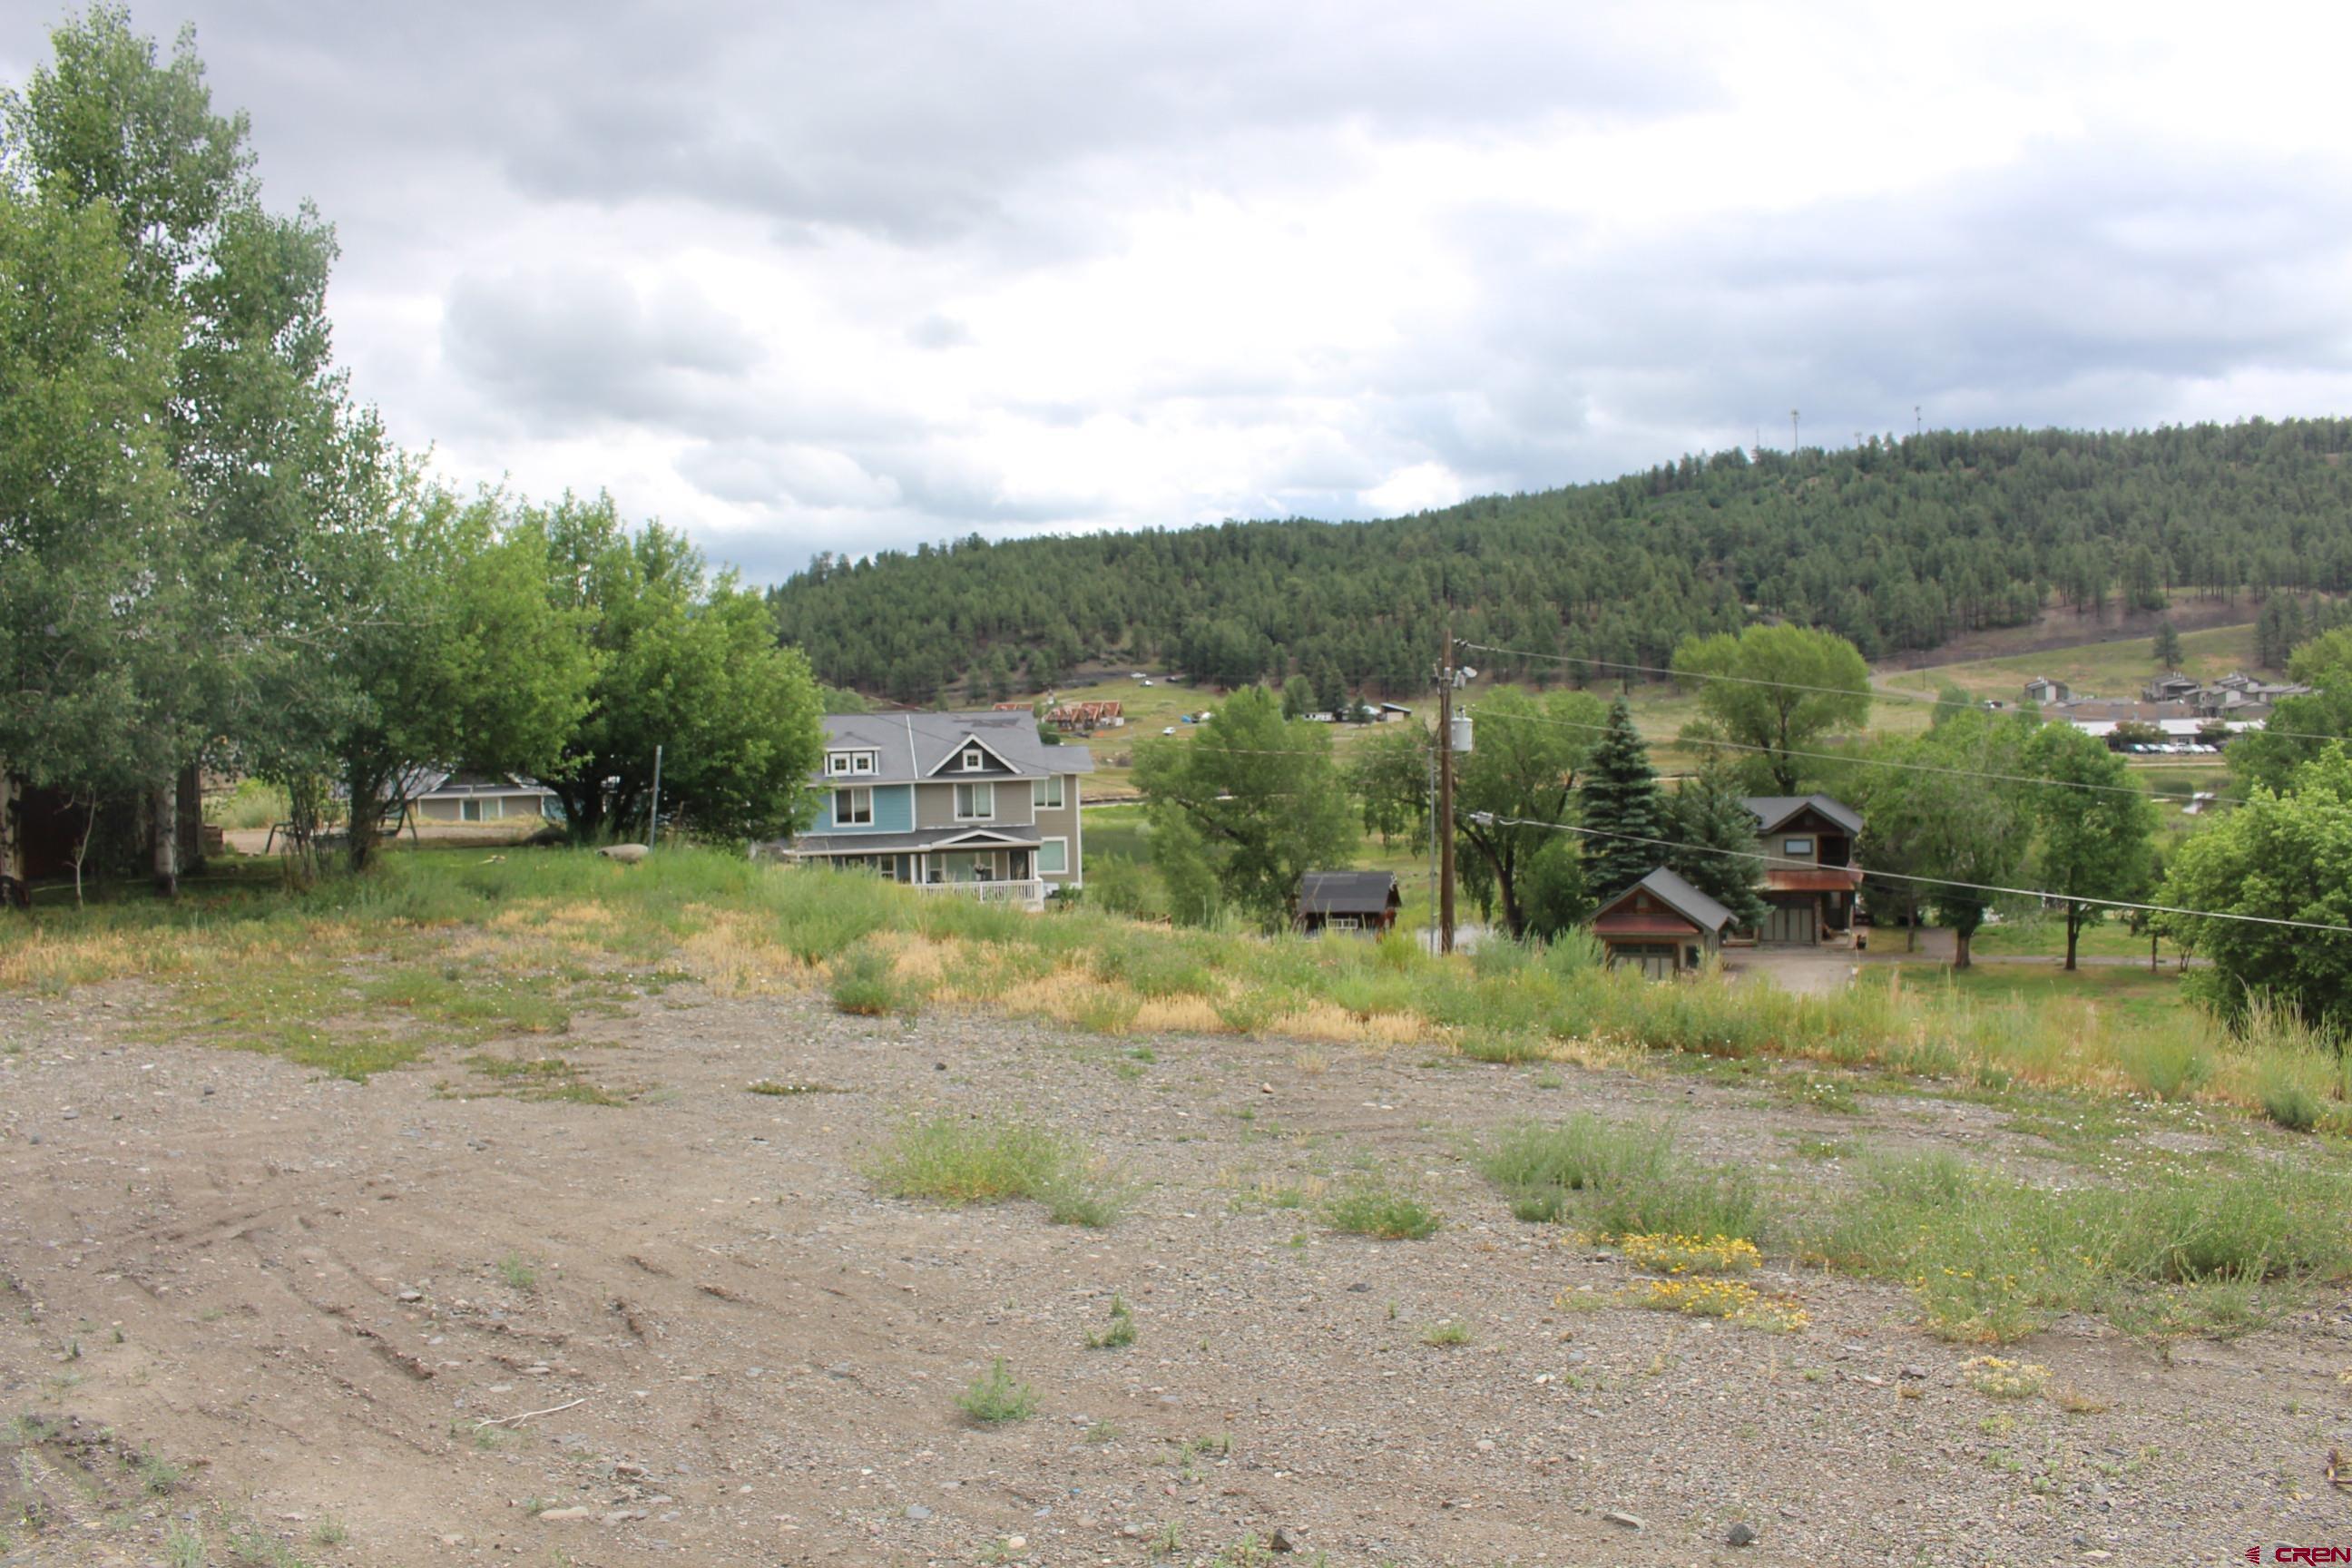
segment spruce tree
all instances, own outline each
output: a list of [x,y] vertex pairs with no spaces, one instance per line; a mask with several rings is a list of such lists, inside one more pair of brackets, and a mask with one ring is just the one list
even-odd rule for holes
[[1672,805],[1673,831],[1667,835],[1684,847],[1669,853],[1669,865],[1684,879],[1733,912],[1737,928],[1759,928],[1768,911],[1756,889],[1763,867],[1758,856],[1758,820],[1720,772],[1711,768],[1684,782]]
[[1668,838],[1669,816],[1643,742],[1634,727],[1628,705],[1622,697],[1612,705],[1604,731],[1589,758],[1586,774],[1578,790],[1581,825],[1598,836],[1584,839],[1587,886],[1596,901],[1604,904],[1670,858],[1668,850],[1654,841]]
[[2168,671],[2179,670],[2182,658],[2181,643],[2178,631],[2167,616],[2160,621],[2154,637],[2153,647],[2155,662],[2160,670]]

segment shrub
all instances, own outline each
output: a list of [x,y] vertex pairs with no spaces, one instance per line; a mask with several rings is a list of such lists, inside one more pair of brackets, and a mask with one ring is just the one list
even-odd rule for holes
[[1132,1312],[1120,1296],[1114,1294],[1110,1303],[1108,1326],[1098,1333],[1089,1332],[1084,1340],[1087,1349],[1117,1349],[1133,1345],[1137,1337]]
[[1325,1201],[1322,1215],[1332,1229],[1384,1239],[1424,1239],[1439,1229],[1443,1217],[1411,1191],[1392,1186],[1378,1176],[1359,1175],[1334,1191]]
[[1543,1042],[1526,1035],[1482,1036],[1465,1038],[1457,1047],[1461,1055],[1478,1062],[1513,1065],[1546,1058],[1549,1053]]
[[1973,1390],[1990,1398],[2011,1400],[2032,1398],[2045,1390],[2052,1375],[2049,1368],[2038,1363],[2014,1362],[1990,1355],[1979,1355],[1963,1364],[1962,1377]]
[[897,976],[893,953],[874,942],[861,941],[834,961],[831,994],[835,1006],[841,1012],[856,1016],[883,1016],[895,1012],[911,1012],[916,1005],[913,988]]
[[2176,1031],[2150,1031],[2126,1037],[2117,1052],[2124,1070],[2134,1084],[2164,1100],[2189,1100],[2213,1074],[2214,1061],[2195,1034],[2185,1028]]
[[1726,1274],[1751,1271],[1761,1260],[1756,1247],[1747,1239],[1718,1235],[1702,1238],[1691,1236],[1635,1233],[1618,1237],[1618,1246],[1631,1263],[1652,1271],[1672,1274]]
[[902,1128],[892,1146],[870,1168],[871,1178],[887,1194],[957,1205],[1032,1199],[1045,1203],[1054,1222],[1107,1226],[1117,1217],[1117,1197],[1087,1184],[1078,1150],[1057,1135],[1032,1125],[1002,1119],[962,1119],[944,1115]]
[[1465,1325],[1449,1321],[1430,1326],[1421,1336],[1422,1342],[1434,1348],[1451,1348],[1462,1346],[1470,1342],[1471,1335]]
[[1507,1131],[1477,1157],[1482,1173],[1510,1197],[1514,1214],[1524,1219],[1558,1219],[1579,1208],[1598,1231],[1611,1235],[1662,1233],[1753,1240],[1762,1230],[1763,1210],[1752,1178],[1740,1170],[1692,1162],[1675,1152],[1671,1131],[1661,1125],[1615,1126],[1586,1112],[1552,1125],[1528,1123]]
[[1030,1385],[1012,1378],[1003,1357],[995,1358],[989,1372],[974,1381],[956,1399],[957,1405],[977,1424],[992,1426],[1028,1419],[1034,1412],[1035,1401]]

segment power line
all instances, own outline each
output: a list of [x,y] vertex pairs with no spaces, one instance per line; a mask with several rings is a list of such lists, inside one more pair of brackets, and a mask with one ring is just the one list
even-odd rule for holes
[[[2174,906],[2083,896],[2047,889],[2027,889],[1866,868],[1857,868],[1864,878],[1891,880],[2125,910],[2299,929],[2339,935],[2352,935],[2352,926],[2242,913],[2193,910]],[[1528,826],[1592,837],[1601,837],[1765,862],[1781,859],[1761,852],[1729,849],[1532,819],[1502,817],[1491,813],[1473,813],[1471,818],[1493,826]]]
[[[1594,658],[1559,655],[1509,648],[1465,641],[1463,646],[1493,654],[1612,671],[1624,671],[1662,677],[1677,681],[1706,680],[1827,695],[1891,697],[1942,707],[1982,710],[1982,703],[1975,699],[1958,700],[1937,697],[1895,687],[1874,685],[1862,693],[1850,688],[1824,686],[1695,670],[1677,670],[1668,667],[1652,667]],[[2320,742],[2344,740],[2345,736],[2272,728],[2266,720],[2248,721],[2262,723],[2263,734]],[[2071,722],[2063,718],[2039,712],[2033,716],[2047,723]],[[2117,721],[2121,722],[2151,722],[2147,721]]]
[[[1705,737],[1688,743],[1769,755],[1790,757],[2024,784],[2038,787],[2059,787],[2127,795],[2148,799],[2150,794],[2136,785],[2105,784],[1902,762],[1847,753],[1787,750]],[[1505,722],[1533,722],[1599,732],[1607,731],[1606,725],[1528,714],[1490,713],[1486,718]],[[2240,797],[2217,795],[2214,800],[2235,805],[2247,804]],[[1474,715],[1484,709],[1473,709]]]

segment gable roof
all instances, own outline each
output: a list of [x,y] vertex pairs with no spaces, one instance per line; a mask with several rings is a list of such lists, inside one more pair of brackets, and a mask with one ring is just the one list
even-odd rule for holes
[[907,783],[929,778],[970,741],[978,740],[1018,777],[1092,772],[1091,752],[1085,746],[1047,746],[1038,738],[1036,721],[1025,708],[1016,711],[992,710],[824,716],[826,751],[872,751],[877,754],[875,773],[857,775],[856,783]]
[[1360,871],[1307,872],[1303,877],[1298,906],[1301,913],[1329,914],[1379,914],[1400,898],[1393,873]]
[[1605,915],[1643,891],[1705,931],[1718,933],[1735,919],[1731,911],[1665,867],[1653,870],[1602,908],[1596,915]]
[[1861,833],[1864,822],[1858,813],[1829,795],[1816,794],[1803,796],[1769,796],[1743,797],[1742,804],[1759,820],[1759,832],[1769,833],[1809,806],[1850,833]]

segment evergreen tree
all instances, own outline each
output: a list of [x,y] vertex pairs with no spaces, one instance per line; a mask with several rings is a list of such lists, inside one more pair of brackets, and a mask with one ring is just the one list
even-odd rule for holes
[[2174,671],[2179,669],[2182,661],[2182,647],[2179,634],[2168,616],[2159,622],[2153,642],[2153,654],[2156,667],[2161,671]]
[[1584,838],[1585,882],[1596,904],[1604,904],[1670,858],[1668,849],[1653,841],[1668,838],[1668,815],[1645,744],[1634,726],[1628,703],[1621,697],[1611,705],[1602,734],[1587,760],[1586,773],[1576,791],[1581,826],[1597,835]]
[[1671,852],[1669,865],[1684,879],[1733,912],[1735,926],[1744,930],[1760,927],[1768,911],[1756,889],[1762,864],[1758,859],[1757,819],[1719,769],[1709,768],[1683,783],[1672,804],[1670,837],[1685,847]]
[[1313,679],[1315,706],[1319,710],[1338,717],[1342,715],[1347,703],[1347,689],[1339,672],[1334,665],[1326,662],[1318,668]]
[[1303,675],[1293,674],[1283,685],[1281,695],[1283,719],[1286,721],[1296,720],[1315,710],[1315,695],[1312,686]]

